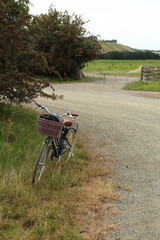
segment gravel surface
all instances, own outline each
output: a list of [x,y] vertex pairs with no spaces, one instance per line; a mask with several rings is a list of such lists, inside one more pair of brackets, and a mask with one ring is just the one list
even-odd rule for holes
[[[112,217],[112,222],[116,224],[116,229],[108,236],[113,240],[160,240],[160,102],[158,93],[142,93],[130,92],[121,90],[122,84],[112,84],[110,83],[102,84],[96,83],[83,83],[55,85],[56,93],[64,95],[64,100],[53,101],[40,99],[39,101],[48,105],[51,111],[59,113],[69,110],[79,113],[79,127],[81,131],[89,139],[91,139],[91,145],[94,150],[102,151],[105,156],[113,159],[114,163],[112,167],[114,171],[111,181],[116,188],[116,191],[120,196],[122,200],[115,203],[118,210],[118,214]],[[98,147],[102,143],[108,143],[102,148]]]

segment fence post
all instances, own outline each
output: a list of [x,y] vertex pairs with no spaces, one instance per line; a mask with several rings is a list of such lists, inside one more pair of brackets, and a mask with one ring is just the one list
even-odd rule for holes
[[105,84],[105,75],[104,73],[103,84]]
[[143,77],[143,67],[142,65],[141,70],[140,80],[142,83]]

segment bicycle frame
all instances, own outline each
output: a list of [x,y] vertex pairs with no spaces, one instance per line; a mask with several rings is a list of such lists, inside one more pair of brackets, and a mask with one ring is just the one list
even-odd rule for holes
[[[60,138],[58,139],[51,138],[51,142],[53,150],[53,152],[51,156],[52,159],[54,157],[59,158],[61,156],[61,152],[63,145],[63,144],[66,139],[66,141],[68,145],[68,149],[66,149],[66,151],[64,153],[70,150],[71,148],[71,146],[67,138],[68,131],[71,129],[73,129],[76,135],[76,132],[78,128],[78,123],[76,129],[72,128],[74,127],[65,128],[64,126],[64,130],[63,128]],[[49,138],[51,137],[46,137]]]

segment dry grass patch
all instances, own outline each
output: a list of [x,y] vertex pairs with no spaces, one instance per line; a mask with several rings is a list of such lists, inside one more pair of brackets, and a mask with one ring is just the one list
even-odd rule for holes
[[72,197],[73,205],[72,214],[72,218],[74,218],[80,227],[81,239],[85,240],[106,239],[109,232],[115,229],[114,225],[110,223],[110,216],[115,214],[114,208],[111,202],[117,198],[113,192],[112,188],[110,184],[105,184],[103,180],[99,177],[96,177],[79,188],[76,188],[73,196]]
[[[87,172],[88,177],[82,186],[74,189],[74,193],[72,197],[73,206],[73,210],[72,215],[76,218],[76,222],[79,223],[81,236],[83,240],[93,240],[97,239],[102,240],[106,240],[109,232],[115,229],[115,226],[112,224],[110,222],[112,216],[119,212],[115,209],[115,206],[111,204],[115,200],[119,200],[119,198],[113,191],[113,187],[107,183],[107,179],[111,178],[111,173],[112,173],[111,169],[106,166],[106,162],[112,162],[111,159],[106,159],[102,154],[89,151],[85,149],[87,153],[87,157],[88,161],[85,171]],[[86,144],[84,141],[80,140],[83,145],[83,149]]]

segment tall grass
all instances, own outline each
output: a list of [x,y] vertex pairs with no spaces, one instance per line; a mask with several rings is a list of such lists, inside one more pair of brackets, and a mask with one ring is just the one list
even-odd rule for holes
[[[33,188],[31,184],[31,179],[33,171],[35,160],[39,150],[42,139],[42,137],[37,134],[36,125],[37,114],[31,110],[0,103],[0,120],[1,124],[0,135],[0,154],[1,158],[0,163],[0,217],[0,240],[57,240],[65,240],[88,239],[95,239],[98,230],[94,232],[96,220],[90,216],[98,212],[97,208],[101,209],[101,202],[114,199],[111,186],[104,184],[98,175],[107,175],[108,173],[98,162],[98,166],[91,161],[91,158],[84,148],[84,144],[78,139],[75,150],[76,160],[76,164],[72,161],[68,161],[64,167],[60,166],[54,167],[54,163],[50,161],[40,184]],[[104,229],[111,230],[113,226],[107,224],[107,229],[104,225]],[[89,222],[93,226],[89,229]],[[87,230],[83,231],[87,227]]]

